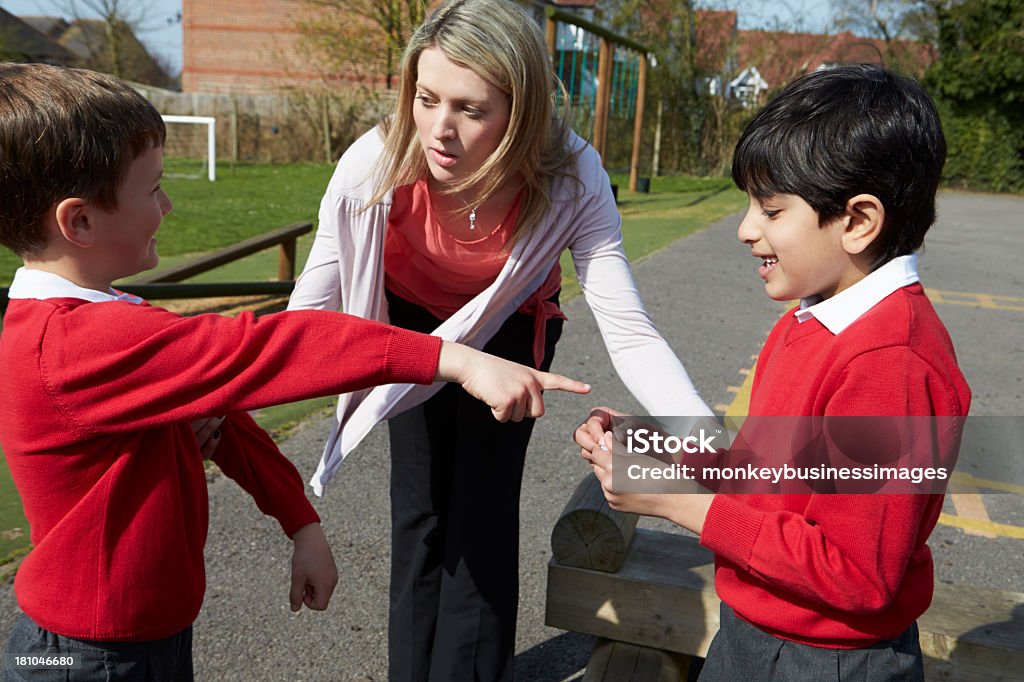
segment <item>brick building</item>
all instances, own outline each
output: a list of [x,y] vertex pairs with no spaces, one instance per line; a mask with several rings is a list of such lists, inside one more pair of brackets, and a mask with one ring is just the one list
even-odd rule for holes
[[314,62],[303,45],[305,37],[300,29],[301,22],[315,19],[316,15],[302,0],[182,0],[183,48],[182,91],[187,92],[236,93],[256,94],[273,92],[285,87],[314,87],[337,78]]
[[[183,44],[182,91],[189,92],[248,94],[270,94],[285,88],[315,89],[327,86],[333,89],[358,83],[384,86],[386,77],[385,50],[381,46],[377,63],[328,64],[316,42],[372,40],[382,42],[379,28],[365,25],[367,21],[352,11],[340,22],[335,14],[334,24],[340,28],[333,33],[330,21],[317,26],[326,14],[307,0],[182,0]],[[583,12],[594,6],[594,0],[547,0],[552,4]],[[360,53],[373,54],[375,49],[371,43]],[[337,7],[345,7],[345,0],[332,3]],[[426,0],[430,8],[441,0]]]

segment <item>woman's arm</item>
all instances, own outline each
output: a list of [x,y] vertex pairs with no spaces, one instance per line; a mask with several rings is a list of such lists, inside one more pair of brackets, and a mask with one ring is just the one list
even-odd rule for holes
[[341,310],[365,318],[378,319],[373,288],[383,251],[381,241],[390,206],[390,196],[373,205],[367,205],[377,185],[377,163],[384,150],[380,129],[375,127],[355,141],[338,162],[320,205],[317,231],[312,249],[289,302],[288,309],[310,309]]
[[343,306],[340,285],[339,257],[337,245],[337,235],[342,221],[346,216],[339,214],[339,204],[330,186],[321,201],[318,227],[312,248],[303,271],[297,280],[294,290],[290,297],[288,305],[288,310],[305,309],[315,309],[338,310]]
[[[713,414],[700,396],[681,362],[658,331],[646,310],[635,285],[629,263],[622,246],[621,221],[604,171],[582,177],[596,186],[594,193],[581,197],[578,218],[579,228],[570,248],[582,289],[596,320],[615,369],[626,386],[650,415],[704,416]],[[591,155],[581,155],[581,165],[587,164]]]

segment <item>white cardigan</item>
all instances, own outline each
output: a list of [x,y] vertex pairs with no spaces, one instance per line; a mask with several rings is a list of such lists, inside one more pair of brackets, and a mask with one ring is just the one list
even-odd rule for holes
[[[570,144],[583,148],[578,158],[577,180],[567,177],[554,180],[551,206],[531,234],[518,240],[496,281],[434,330],[433,335],[481,349],[515,310],[541,285],[565,248],[570,250],[586,301],[593,312],[617,374],[650,415],[711,416],[682,365],[655,328],[640,299],[622,246],[621,223],[607,175],[595,150],[574,134]],[[384,150],[379,128],[362,135],[341,158],[321,203],[318,229],[309,258],[291,297],[288,309],[340,309],[363,318],[387,321],[383,259],[386,227],[392,200],[391,194],[363,212],[377,185],[378,161]],[[339,396],[337,419],[311,484],[318,497],[346,457],[376,424],[426,400],[444,384],[437,382],[429,386],[402,384],[385,385]]]

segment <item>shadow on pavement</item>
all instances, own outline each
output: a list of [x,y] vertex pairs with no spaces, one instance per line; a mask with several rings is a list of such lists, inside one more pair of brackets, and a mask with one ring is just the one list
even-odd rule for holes
[[515,679],[533,682],[562,682],[569,679],[581,679],[596,641],[595,637],[578,633],[566,632],[543,642],[515,656]]

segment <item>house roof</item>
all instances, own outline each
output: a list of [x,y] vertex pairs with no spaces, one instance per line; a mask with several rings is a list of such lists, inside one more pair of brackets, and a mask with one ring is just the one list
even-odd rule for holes
[[68,22],[61,17],[49,16],[22,16],[17,17],[22,21],[28,24],[41,33],[52,40],[57,40],[68,29]]
[[35,61],[65,63],[71,60],[72,56],[67,50],[27,23],[4,10],[0,8],[0,52],[7,56],[14,56]]
[[883,62],[919,76],[935,58],[934,49],[929,45],[914,41],[898,40],[887,46],[884,40],[857,36],[849,32],[830,35],[802,33],[772,32],[761,30],[738,31],[739,66],[756,65],[771,88],[781,87],[799,75],[816,70],[823,65],[860,62],[875,63]]
[[[57,39],[59,43],[78,59],[81,64],[87,67],[109,72],[113,70],[107,50],[108,42],[106,22],[98,19],[77,19],[69,23],[64,22],[64,29]],[[159,86],[167,85],[172,81],[169,76],[138,39],[131,29],[119,25],[121,74],[123,78]]]

